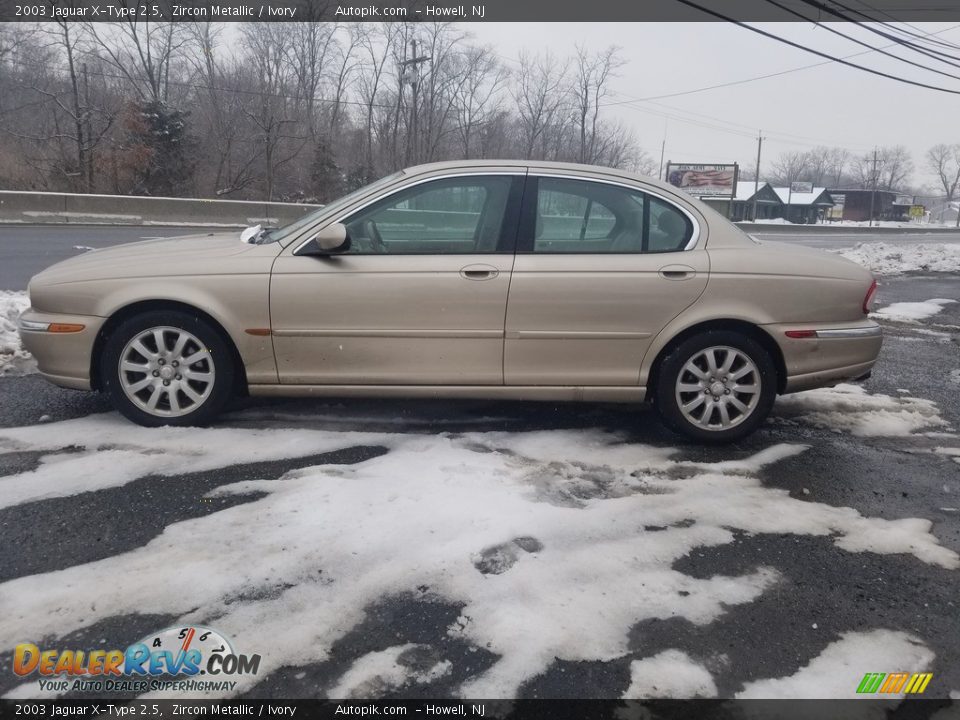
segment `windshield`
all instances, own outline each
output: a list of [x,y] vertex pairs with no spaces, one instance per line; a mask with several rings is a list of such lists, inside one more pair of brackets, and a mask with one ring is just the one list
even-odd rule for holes
[[281,241],[296,234],[313,223],[320,217],[340,207],[346,207],[355,200],[383,186],[390,184],[403,175],[403,171],[398,171],[360,188],[325,205],[307,214],[295,221],[285,226],[268,231],[268,242],[274,242]]

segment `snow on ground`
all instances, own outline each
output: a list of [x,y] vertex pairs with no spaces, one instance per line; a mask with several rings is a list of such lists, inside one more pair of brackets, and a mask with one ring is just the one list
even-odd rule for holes
[[[920,640],[904,632],[880,629],[866,632],[850,632],[842,634],[840,639],[828,645],[822,653],[792,676],[754,681],[746,684],[743,691],[737,694],[738,699],[778,698],[783,699],[857,698],[856,690],[866,672],[928,672],[935,656]],[[875,717],[886,718],[886,709],[870,706],[874,711],[880,710]],[[889,697],[905,697],[903,693]]]
[[898,397],[882,394],[870,394],[861,385],[841,384],[835,387],[811,390],[779,397],[776,402],[774,412],[779,416],[839,432],[848,432],[861,437],[896,436],[909,436],[927,428],[950,427],[941,416],[937,404],[930,400],[902,395]]
[[871,316],[882,320],[906,323],[917,323],[921,320],[934,316],[943,310],[944,306],[956,302],[954,299],[935,298],[921,302],[897,302],[874,311]]
[[684,652],[674,649],[670,649],[651,657],[633,661],[631,665],[631,685],[622,698],[627,699],[674,698],[684,699],[717,697],[717,689],[711,675],[707,669],[693,660]]
[[[206,429],[198,432],[196,428],[145,428],[134,425],[115,413],[106,413],[68,421],[0,430],[0,451],[71,449],[69,454],[53,453],[43,456],[38,469],[0,479],[0,508],[46,499],[120,486],[147,475],[165,476],[220,468],[238,464],[301,457],[362,445],[379,445],[390,438],[375,433],[343,432],[333,433],[309,430]],[[56,440],[44,436],[56,427]]]
[[939,243],[898,245],[880,242],[860,242],[852,248],[840,251],[841,255],[880,275],[897,275],[908,272],[934,272],[955,273],[960,272],[960,244],[949,244]]
[[450,661],[437,659],[429,646],[410,643],[367,654],[357,660],[328,693],[331,698],[376,698],[401,689],[412,683],[426,683],[449,674],[452,667]]
[[[58,571],[19,578],[0,585],[0,647],[45,637],[59,637],[111,617],[137,613],[174,614],[179,622],[211,625],[231,639],[235,648],[263,655],[259,679],[282,666],[323,662],[333,644],[361,622],[369,605],[406,592],[465,605],[447,633],[496,654],[497,663],[459,689],[464,697],[513,698],[521,684],[546,670],[558,658],[573,661],[607,661],[629,653],[629,629],[650,618],[680,617],[707,625],[730,606],[752,602],[780,581],[776,569],[758,566],[739,576],[692,577],[674,569],[674,562],[699,548],[730,544],[738,531],[819,536],[846,551],[912,555],[920,561],[948,568],[960,568],[959,555],[939,544],[927,519],[871,519],[852,509],[794,499],[787,490],[764,486],[759,472],[774,472],[777,461],[805,452],[805,446],[781,443],[736,463],[684,463],[679,450],[627,443],[623,436],[596,430],[561,430],[523,433],[407,434],[377,435],[376,442],[391,448],[387,454],[351,466],[324,465],[293,470],[277,481],[255,480],[222,485],[213,496],[263,494],[215,513],[170,525],[147,545],[116,556]],[[296,431],[190,430],[163,436],[131,426],[126,433],[109,415],[2,432],[22,450],[55,451],[78,443],[90,454],[104,435],[134,454],[157,453],[157,448],[194,467],[222,465],[226,453],[298,454],[359,443],[359,433]],[[389,656],[363,657],[339,679],[343,689],[379,677],[388,684],[398,677]],[[99,485],[82,452],[57,459],[61,477]],[[443,671],[443,657],[418,664],[416,672]],[[36,682],[14,688],[13,695],[35,696]],[[650,678],[652,684],[668,687],[672,679]],[[22,485],[23,474],[0,482]]]
[[26,292],[0,291],[0,377],[29,374],[37,369],[33,359],[21,344],[17,329],[17,320],[21,312],[29,306],[29,302]]

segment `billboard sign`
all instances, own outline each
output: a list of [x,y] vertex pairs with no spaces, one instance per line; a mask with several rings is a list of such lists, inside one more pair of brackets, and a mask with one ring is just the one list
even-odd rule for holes
[[793,182],[790,186],[790,193],[813,193],[813,182]]
[[912,218],[923,218],[925,214],[925,209],[923,205],[912,205],[909,212],[909,216]]
[[698,196],[734,197],[738,170],[737,164],[716,165],[712,164],[680,164],[668,163],[666,171],[666,177],[668,182],[690,194]]
[[827,209],[827,217],[832,220],[842,220],[843,216],[845,201],[845,194],[839,193],[829,193],[834,202],[834,206]]

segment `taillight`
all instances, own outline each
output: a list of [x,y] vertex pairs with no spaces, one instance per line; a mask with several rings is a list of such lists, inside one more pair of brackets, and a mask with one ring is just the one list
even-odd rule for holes
[[874,279],[871,284],[864,298],[862,308],[864,315],[868,315],[873,309],[873,303],[878,286],[876,279]]

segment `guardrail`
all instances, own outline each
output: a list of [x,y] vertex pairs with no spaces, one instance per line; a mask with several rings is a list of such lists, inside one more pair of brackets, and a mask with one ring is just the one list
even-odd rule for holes
[[233,228],[259,224],[274,226],[285,224],[320,206],[311,204],[126,196],[10,191],[0,191],[0,224],[62,224],[95,225],[179,225]]

